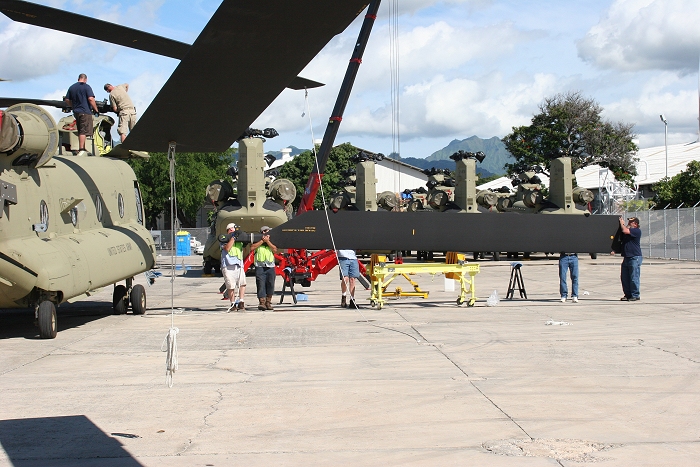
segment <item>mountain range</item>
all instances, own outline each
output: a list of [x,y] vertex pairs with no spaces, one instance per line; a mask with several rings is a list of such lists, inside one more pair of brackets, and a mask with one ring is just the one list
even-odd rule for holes
[[[505,164],[515,160],[506,149],[499,137],[484,139],[475,136],[460,140],[454,139],[445,147],[433,153],[426,158],[405,157],[400,159],[404,163],[423,169],[431,168],[455,170],[455,162],[448,157],[460,150],[467,152],[483,152],[486,156],[483,162],[477,164],[477,172],[482,178],[494,175],[504,175],[506,172],[504,168]],[[294,156],[306,150],[293,146],[289,146],[292,150],[290,155]],[[281,151],[267,151],[276,157],[281,157]],[[394,154],[387,157],[396,158]]]

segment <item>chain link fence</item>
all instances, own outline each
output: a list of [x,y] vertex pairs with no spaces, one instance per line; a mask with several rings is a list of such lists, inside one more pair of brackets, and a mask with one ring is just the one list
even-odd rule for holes
[[690,208],[672,209],[641,211],[632,211],[624,214],[626,218],[633,217],[639,217],[642,231],[641,247],[645,257],[668,259],[674,259],[700,261],[700,251],[698,251],[698,222],[700,218],[700,207]]
[[[164,254],[168,254],[173,251],[173,230],[150,230],[152,236],[153,236],[156,247],[157,250],[161,250]],[[190,234],[191,254],[195,254],[196,253],[195,249],[197,245],[205,245],[210,229],[208,228],[185,228],[180,230]]]

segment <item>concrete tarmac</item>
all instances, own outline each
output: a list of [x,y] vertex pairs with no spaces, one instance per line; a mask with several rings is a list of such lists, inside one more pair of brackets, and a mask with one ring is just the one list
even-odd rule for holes
[[[301,290],[309,299],[293,305],[288,295],[274,312],[257,311],[254,278],[249,278],[247,312],[227,312],[218,290],[222,278],[202,277],[198,270],[175,271],[172,315],[170,271],[146,289],[149,310],[145,316],[111,315],[111,289],[59,309],[59,335],[53,340],[40,340],[31,315],[7,311],[0,312],[0,466],[140,466],[399,465],[420,466],[477,465],[500,466],[700,466],[700,310],[698,298],[700,263],[644,259],[641,302],[620,302],[620,258],[602,255],[596,260],[581,257],[579,303],[559,302],[557,261],[543,257],[523,262],[522,270],[527,297],[504,300],[510,274],[510,262],[480,261],[481,273],[475,278],[478,301],[474,307],[456,306],[457,291],[445,291],[444,277],[413,276],[430,297],[390,299],[385,308],[341,309],[337,270]],[[172,389],[166,385],[165,357],[160,348],[172,324],[177,328],[178,367]],[[496,307],[486,307],[486,299],[496,289],[502,299]],[[407,282],[398,279],[390,288],[412,289]],[[357,301],[367,303],[368,291],[360,290]]]

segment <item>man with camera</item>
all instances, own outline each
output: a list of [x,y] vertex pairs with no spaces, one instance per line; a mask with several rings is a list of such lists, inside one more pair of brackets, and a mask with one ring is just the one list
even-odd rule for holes
[[639,224],[639,219],[636,217],[629,218],[626,226],[624,220],[621,216],[620,218],[621,238],[621,253],[623,260],[621,267],[621,282],[624,295],[620,300],[623,301],[640,301],[640,275],[643,258],[640,242],[642,234]]
[[245,311],[244,299],[246,283],[246,277],[243,265],[243,250],[244,242],[238,239],[240,232],[234,223],[229,223],[226,228],[227,233],[220,236],[219,238],[221,249],[221,271],[224,278],[227,290],[227,294],[230,301],[230,306],[227,311],[237,310],[240,311]]
[[270,227],[264,225],[260,230],[262,238],[251,245],[251,249],[255,251],[255,261],[257,296],[259,301],[258,310],[274,310],[272,303],[276,276],[275,269],[275,259],[274,255],[278,249],[270,240]]

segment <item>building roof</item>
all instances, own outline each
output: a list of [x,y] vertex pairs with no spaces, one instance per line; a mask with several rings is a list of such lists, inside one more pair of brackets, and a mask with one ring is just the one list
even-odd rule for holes
[[[658,182],[666,176],[666,146],[640,149],[635,157],[639,160],[636,164],[638,174],[635,178],[635,182],[638,186],[651,185]],[[668,146],[668,177],[672,177],[686,170],[688,163],[694,160],[700,161],[700,142],[695,142]],[[593,165],[577,170],[575,174],[577,185],[589,189],[597,189],[614,179],[613,175],[606,169],[602,168],[598,165]],[[511,187],[510,178],[505,176],[477,187],[479,189],[496,189],[505,186]],[[550,180],[545,174],[538,174],[543,184],[548,185]]]

